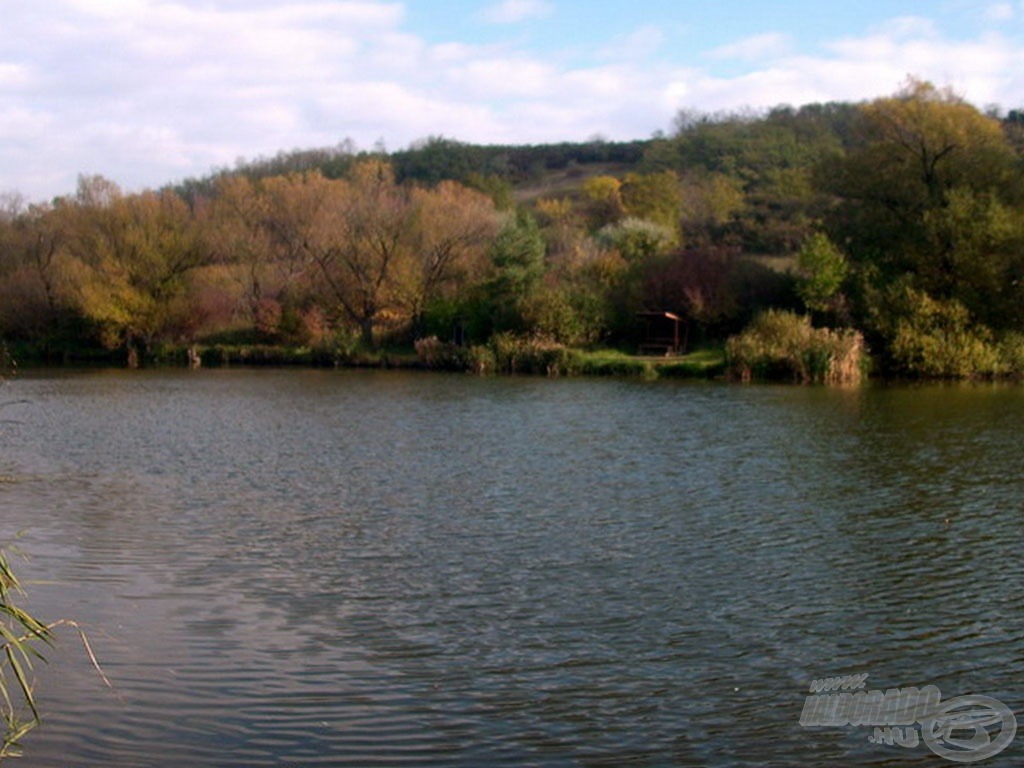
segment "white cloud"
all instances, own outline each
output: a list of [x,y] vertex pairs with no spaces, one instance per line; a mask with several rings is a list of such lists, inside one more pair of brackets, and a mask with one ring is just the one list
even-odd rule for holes
[[21,64],[0,62],[0,94],[7,93],[19,93],[24,94],[32,87],[33,77],[29,69]]
[[937,37],[937,29],[934,21],[929,18],[917,16],[901,16],[886,20],[874,26],[871,31],[874,35],[890,37],[895,40],[906,39],[933,38]]
[[554,10],[553,5],[545,0],[505,0],[484,9],[480,14],[482,19],[491,23],[500,24],[510,24],[517,23],[534,18],[543,18],[552,14]]
[[1000,2],[987,7],[983,13],[983,17],[986,21],[999,23],[998,22],[1011,21],[1015,16],[1015,11],[1013,5],[1008,2]]
[[791,47],[791,42],[789,36],[776,32],[770,32],[747,37],[730,44],[715,49],[707,53],[710,59],[752,61],[775,58],[788,53]]
[[602,51],[603,57],[611,59],[641,59],[653,57],[663,46],[666,38],[665,32],[657,27],[648,25],[637,28],[627,35],[618,37]]
[[[411,29],[403,6],[393,2],[330,2],[323,0],[53,0],[49,3],[12,4],[0,30],[0,189],[18,189],[34,199],[73,191],[77,173],[103,173],[129,189],[156,186],[246,157],[273,154],[282,149],[332,145],[349,136],[365,148],[382,136],[392,149],[438,133],[465,141],[527,143],[584,139],[599,132],[611,139],[641,138],[669,127],[676,111],[687,106],[709,111],[833,100],[860,100],[893,92],[909,73],[952,86],[976,103],[1020,107],[1024,81],[1024,48],[1004,30],[969,39],[951,39],[925,18],[905,17],[880,24],[859,35],[819,43],[816,49],[796,52],[794,40],[778,32],[752,36],[704,53],[689,50],[690,62],[670,58],[680,53],[664,28],[626,26],[618,38],[567,40],[566,50],[543,54],[529,50],[519,37],[482,43],[464,39],[428,41]],[[551,4],[491,5],[509,20],[552,10]]]

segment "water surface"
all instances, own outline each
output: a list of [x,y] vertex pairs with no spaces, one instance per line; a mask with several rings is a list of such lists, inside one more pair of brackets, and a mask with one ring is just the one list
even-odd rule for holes
[[[33,372],[5,385],[0,438],[0,541],[23,530],[21,575],[31,581],[28,607],[45,618],[76,618],[85,628],[114,689],[105,689],[70,630],[37,673],[44,724],[26,740],[25,766],[584,766],[937,765],[930,751],[869,744],[870,728],[807,729],[797,722],[812,678],[869,672],[869,689],[936,684],[947,698],[969,693],[989,694],[1024,714],[1024,611],[1021,607],[1024,389],[991,385],[840,389],[471,377],[389,372],[221,371]],[[986,765],[1019,765],[1024,737]]]

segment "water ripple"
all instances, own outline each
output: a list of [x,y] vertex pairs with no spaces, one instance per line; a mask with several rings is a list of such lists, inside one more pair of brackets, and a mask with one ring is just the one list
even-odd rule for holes
[[1019,546],[1024,394],[1009,388],[876,388],[848,390],[472,378],[369,373],[200,371],[27,378],[17,383],[22,404],[0,447],[0,539],[24,528],[33,609],[82,620],[116,689],[105,691],[74,639],[66,636],[38,681],[46,722],[28,741],[24,765],[183,766],[344,765],[507,766],[899,765],[929,760],[927,751],[893,753],[872,745],[857,729],[804,729],[797,722],[810,679],[861,670],[879,687],[936,684],[947,696],[983,691],[1024,712],[1019,645],[1024,617],[1016,592],[1024,564]]

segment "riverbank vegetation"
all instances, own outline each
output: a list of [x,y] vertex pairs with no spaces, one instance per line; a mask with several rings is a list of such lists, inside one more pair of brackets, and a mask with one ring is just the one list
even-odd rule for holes
[[20,754],[21,741],[40,721],[30,676],[34,662],[43,658],[39,651],[39,645],[51,645],[52,631],[16,604],[15,596],[21,593],[21,586],[4,552],[0,549],[0,713],[4,721],[0,729],[0,760]]
[[[680,113],[672,134],[630,143],[594,142],[535,147],[475,146],[435,137],[396,153],[360,152],[351,146],[284,153],[154,191],[126,194],[107,178],[82,176],[75,194],[34,205],[8,194],[0,212],[0,333],[20,358],[50,361],[112,359],[133,365],[161,359],[197,363],[405,364],[460,370],[548,373],[686,371],[729,371],[738,378],[777,376],[804,381],[851,380],[868,370],[900,376],[965,377],[1021,375],[1024,365],[1024,113],[981,112],[948,90],[911,79],[895,95],[859,104],[833,103],[738,114]],[[658,312],[680,318],[671,351],[713,350],[714,366],[631,358],[651,330],[637,319]]]

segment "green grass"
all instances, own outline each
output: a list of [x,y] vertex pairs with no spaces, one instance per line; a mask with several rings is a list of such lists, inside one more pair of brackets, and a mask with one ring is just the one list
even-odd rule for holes
[[709,378],[723,373],[725,368],[724,350],[718,349],[705,349],[695,351],[685,355],[669,357],[632,355],[618,350],[600,350],[582,353],[581,373],[585,375],[637,377],[646,379],[669,378]]

